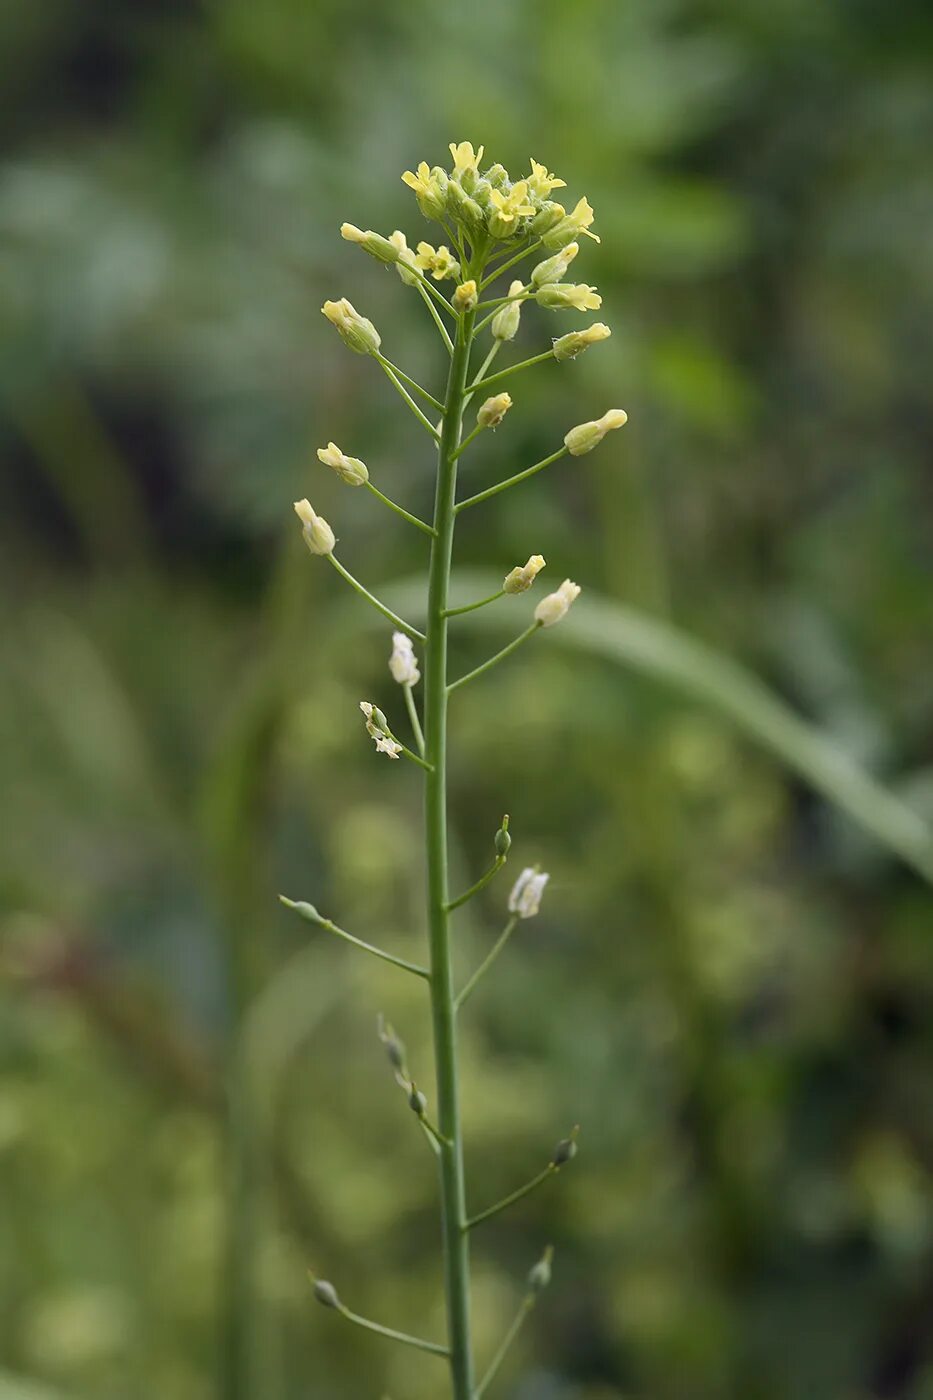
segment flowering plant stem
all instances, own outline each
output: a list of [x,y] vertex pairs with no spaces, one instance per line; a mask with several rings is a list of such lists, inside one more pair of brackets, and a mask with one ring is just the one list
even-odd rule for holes
[[448,686],[447,673],[448,596],[454,532],[456,492],[456,452],[459,444],[474,322],[473,313],[466,313],[458,323],[447,387],[440,443],[430,564],[424,698],[425,755],[432,768],[425,776],[425,809],[431,1005],[437,1081],[438,1127],[445,1140],[439,1152],[444,1269],[453,1400],[472,1400],[475,1385],[471,1341],[469,1281],[469,1240],[467,1228],[454,991],[449,922],[446,771]]

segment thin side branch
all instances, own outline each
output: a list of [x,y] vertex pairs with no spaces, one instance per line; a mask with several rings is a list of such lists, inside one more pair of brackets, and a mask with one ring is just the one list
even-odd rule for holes
[[485,598],[466,605],[445,610],[445,617],[449,618],[471,612],[479,609],[505,596],[506,590],[502,588],[495,593]]
[[431,298],[419,281],[417,288],[424,302],[434,321],[447,349],[449,355],[453,355],[453,343],[447,330]]
[[328,919],[320,915],[313,905],[305,902],[293,901],[280,894],[280,902],[286,907],[296,912],[299,916],[376,957],[424,979],[430,979],[430,973],[427,968],[401,958],[364,941],[347,932]]
[[403,688],[405,702],[419,755],[423,758],[425,753],[425,744],[423,732],[412,691],[412,684],[405,684]]
[[544,361],[554,359],[553,348],[520,362],[484,379],[480,379],[477,383],[471,386],[474,391],[486,390],[510,376]]
[[367,480],[365,484],[372,494],[399,516],[418,528],[418,529],[432,537],[436,534],[433,527],[426,522],[406,510],[375,487],[371,481]]
[[332,552],[327,557],[339,574],[364,598],[399,629],[413,639],[425,643],[425,635],[399,617],[364,587],[340,562]]
[[505,1335],[486,1372],[473,1393],[473,1400],[482,1400],[488,1389],[498,1372],[507,1354],[529,1314],[533,1309],[537,1300],[534,1292],[528,1292],[523,1299],[516,1316]]
[[489,953],[470,978],[455,999],[454,1005],[456,1011],[462,1007],[503,950],[511,937],[518,923],[518,915],[510,919]]
[[443,404],[425,389],[415,380],[386,357],[377,351],[374,356],[383,366],[391,369],[396,376],[418,392],[425,400],[439,412],[443,412]]
[[495,280],[541,246],[542,239],[537,239],[526,246],[512,257],[491,270],[480,283],[479,291],[482,291]]
[[502,492],[524,481],[561,458],[567,454],[568,450],[566,446],[562,446],[559,450],[525,470],[481,492],[458,503],[454,510],[457,513],[481,503]]
[[524,1185],[495,1204],[467,1221],[463,1229],[468,1231],[494,1217],[532,1192],[558,1172],[559,1168],[551,1161],[540,1173]]
[[448,685],[448,693],[450,693],[486,672],[513,652],[539,630],[541,624],[536,621],[522,633],[510,643],[485,662],[468,673]]
[[382,1325],[356,1314],[340,1303],[336,1309],[343,1318],[357,1326],[399,1343],[428,1353],[446,1358],[450,1355],[449,1349],[445,1346],[422,1339]]
[[440,434],[438,430],[430,421],[414,401],[390,365],[381,357],[377,356],[377,361],[414,415],[436,442],[440,442]]
[[448,903],[446,907],[448,912],[452,912],[467,902],[490,882],[506,863],[507,856],[501,855],[496,858],[492,865],[477,882],[462,894]]

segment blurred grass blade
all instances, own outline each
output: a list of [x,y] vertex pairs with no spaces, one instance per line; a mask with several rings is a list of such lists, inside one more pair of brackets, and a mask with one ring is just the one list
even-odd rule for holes
[[[773,754],[931,884],[933,880],[933,831],[920,815],[850,758],[832,737],[801,718],[755,676],[738,663],[662,621],[630,607],[599,597],[588,590],[551,637],[557,642],[635,668],[718,710]],[[463,615],[463,625],[489,632],[515,628],[513,610],[504,608]],[[489,575],[460,572],[452,604],[492,584]],[[420,588],[408,582],[387,590],[411,616],[422,606]]]

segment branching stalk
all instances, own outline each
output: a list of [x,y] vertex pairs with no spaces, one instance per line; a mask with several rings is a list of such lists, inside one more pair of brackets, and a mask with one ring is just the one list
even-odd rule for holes
[[363,597],[399,629],[415,640],[425,642],[425,635],[399,617],[364,587],[339,561],[333,553],[326,556],[339,574]]
[[286,907],[296,912],[299,916],[376,957],[424,979],[430,979],[429,969],[401,958],[362,940],[344,930],[328,919],[320,915],[313,905],[303,902],[293,901],[284,896],[279,895],[280,902]]

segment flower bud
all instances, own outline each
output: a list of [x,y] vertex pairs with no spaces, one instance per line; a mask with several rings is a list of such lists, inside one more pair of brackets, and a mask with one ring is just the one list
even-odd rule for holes
[[531,283],[537,288],[548,284],[561,282],[567,270],[579,251],[579,245],[572,241],[562,251],[539,263],[532,270],[530,276]]
[[349,223],[344,222],[341,226],[340,231],[342,237],[346,240],[357,244],[374,257],[387,264],[393,264],[398,261],[398,250],[395,244],[389,239],[371,230],[364,231]]
[[329,442],[326,448],[317,448],[317,456],[321,462],[331,467],[345,483],[355,486],[362,485],[368,481],[369,475],[366,465],[360,460],[353,457],[346,456],[335,443]]
[[334,1286],[326,1280],[315,1279],[313,1283],[313,1291],[315,1299],[324,1306],[333,1309],[340,1310],[342,1306]]
[[466,174],[476,177],[478,173],[478,166],[484,154],[484,146],[480,146],[475,152],[472,143],[464,141],[457,143],[449,142],[449,148],[453,161],[453,178],[460,179]]
[[573,428],[565,435],[564,442],[570,454],[574,456],[584,455],[600,444],[608,432],[619,428],[627,422],[627,413],[620,409],[610,409],[600,419],[580,424]]
[[521,873],[513,886],[509,896],[508,905],[509,912],[523,919],[534,917],[539,912],[541,899],[550,875],[528,866]]
[[417,172],[405,171],[401,178],[415,192],[419,206],[425,217],[440,220],[446,211],[447,174],[439,167],[429,168],[426,162],[422,161],[418,166]]
[[418,1118],[423,1118],[426,1112],[427,1106],[427,1100],[425,1095],[417,1089],[413,1081],[410,1086],[408,1098],[409,1105]]
[[555,201],[546,201],[538,211],[531,223],[531,232],[534,237],[542,237],[551,229],[565,218],[566,212],[564,206]]
[[497,395],[489,397],[480,407],[477,412],[477,424],[483,428],[495,428],[499,426],[512,405],[511,397],[506,391]]
[[317,515],[306,498],[294,503],[295,511],[302,523],[302,533],[306,544],[311,553],[317,555],[329,555],[333,553],[336,541],[333,531],[324,518]]
[[390,241],[397,250],[396,270],[403,283],[410,286],[417,285],[419,278],[416,272],[411,270],[417,266],[415,252],[409,248],[405,234],[400,230],[395,230],[390,237]]
[[566,579],[555,592],[548,595],[537,604],[534,616],[537,623],[544,627],[550,627],[560,621],[567,613],[570,607],[582,591],[576,583]]
[[511,341],[515,336],[519,328],[522,303],[516,299],[524,290],[524,283],[518,278],[510,284],[508,295],[510,299],[496,314],[491,323],[491,331],[494,338],[501,341]]
[[560,361],[574,358],[585,350],[591,345],[611,337],[611,330],[605,323],[597,322],[583,330],[571,332],[553,340],[553,351],[555,358]]
[[516,594],[526,591],[532,586],[537,575],[545,566],[546,562],[543,556],[539,554],[531,555],[524,566],[515,566],[506,577],[503,584],[504,591],[509,594]]
[[558,1170],[572,1160],[577,1154],[578,1150],[576,1138],[580,1128],[575,1127],[569,1137],[560,1141],[555,1149],[550,1163]]
[[595,310],[601,306],[602,299],[594,287],[584,284],[550,283],[540,287],[536,294],[538,305],[547,309],[560,309]]
[[452,304],[457,311],[463,313],[471,311],[476,307],[478,300],[478,291],[476,281],[471,279],[457,286],[452,298]]
[[497,162],[491,166],[485,173],[485,180],[489,182],[492,186],[498,189],[503,189],[509,182],[508,172],[502,164]]
[[495,836],[494,843],[497,856],[503,859],[508,855],[512,842],[511,836],[509,832],[509,817],[507,813],[502,819],[502,823]]
[[485,229],[485,213],[481,205],[467,193],[456,179],[451,179],[447,188],[447,208],[456,220],[466,226],[470,231],[477,232]]
[[527,1280],[530,1291],[536,1294],[540,1293],[550,1285],[552,1274],[551,1266],[553,1255],[553,1247],[547,1246],[541,1259],[530,1269]]
[[405,634],[397,630],[392,636],[393,648],[388,665],[394,679],[398,684],[413,686],[420,680],[420,674],[414,654],[412,640]]
[[594,212],[586,198],[581,198],[570,215],[561,208],[561,217],[547,228],[540,232],[545,248],[558,250],[565,247],[582,233],[596,241],[600,241],[599,237],[590,231],[589,226],[593,221]]
[[348,299],[342,297],[339,302],[325,301],[321,311],[335,327],[348,347],[358,353],[365,354],[374,354],[381,346],[381,338],[372,322],[358,313]]
[[566,187],[565,181],[548,172],[547,167],[531,158],[532,171],[528,178],[528,183],[534,194],[543,200],[547,200],[552,189]]

